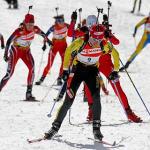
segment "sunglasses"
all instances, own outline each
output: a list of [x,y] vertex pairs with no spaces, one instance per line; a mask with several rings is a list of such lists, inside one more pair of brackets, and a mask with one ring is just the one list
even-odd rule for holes
[[28,27],[30,27],[34,26],[34,23],[26,23],[27,28]]
[[58,18],[57,20],[56,18],[56,23],[64,23],[64,19],[62,18]]

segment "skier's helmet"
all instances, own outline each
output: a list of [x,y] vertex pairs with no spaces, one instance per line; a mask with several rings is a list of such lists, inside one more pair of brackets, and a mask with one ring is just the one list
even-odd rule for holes
[[97,18],[95,15],[89,15],[86,20],[86,23],[88,27],[92,27],[91,26],[96,24]]
[[26,14],[25,16],[24,23],[34,23],[36,21],[34,19],[34,15],[30,14]]

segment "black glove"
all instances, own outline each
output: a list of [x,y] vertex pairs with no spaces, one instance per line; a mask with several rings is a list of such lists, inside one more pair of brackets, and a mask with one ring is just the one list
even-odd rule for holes
[[104,37],[106,38],[110,38],[111,34],[112,33],[108,30],[105,30],[104,33]]
[[136,26],[134,30],[133,37],[137,36],[136,35],[137,30]]
[[1,45],[1,49],[4,49],[6,47],[3,45]]
[[76,21],[77,19],[77,13],[78,12],[74,11],[71,16],[71,20]]
[[78,22],[77,28],[81,28],[81,24],[79,23]]
[[67,70],[63,70],[62,77],[62,78],[65,82],[68,78],[69,76],[69,71]]
[[46,49],[46,43],[44,43],[42,49],[44,52]]
[[4,57],[4,59],[6,63],[9,59],[8,55],[9,54],[5,53],[3,59]]
[[114,72],[111,72],[108,78],[110,80],[117,80],[115,79],[119,78],[118,72],[116,71],[112,71]]
[[52,40],[51,42],[48,38],[47,42],[49,46],[53,45]]

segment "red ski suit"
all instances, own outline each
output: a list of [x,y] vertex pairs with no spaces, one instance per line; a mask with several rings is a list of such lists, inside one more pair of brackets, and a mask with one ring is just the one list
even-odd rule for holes
[[59,78],[62,75],[63,69],[64,54],[67,47],[67,44],[66,39],[67,33],[69,26],[69,25],[65,23],[62,25],[58,25],[56,22],[56,24],[49,28],[49,29],[46,34],[48,36],[52,31],[53,33],[53,39],[52,37],[53,46],[50,50],[48,55],[48,59],[46,67],[44,68],[43,75],[41,76],[45,77],[46,77],[46,76],[51,68],[53,64],[54,59],[58,51],[61,58],[61,66],[59,72]]
[[[15,67],[19,59],[23,59],[21,60],[25,63],[29,70],[27,81],[27,85],[31,85],[33,84],[34,76],[34,60],[30,51],[30,47],[31,43],[34,38],[35,34],[38,34],[45,38],[47,40],[48,40],[46,35],[45,34],[39,27],[35,26],[34,27],[32,31],[27,31],[25,27],[26,26],[24,26],[15,30],[13,33],[9,38],[6,44],[5,55],[7,58],[9,53],[8,65],[6,74],[2,79],[0,85],[0,92],[2,89],[13,74]],[[9,47],[12,41],[13,42],[10,49],[9,48]]]

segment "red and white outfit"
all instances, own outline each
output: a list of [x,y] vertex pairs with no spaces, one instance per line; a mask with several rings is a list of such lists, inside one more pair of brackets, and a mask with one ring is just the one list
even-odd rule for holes
[[65,49],[66,51],[67,45],[66,38],[69,25],[65,23],[62,25],[61,23],[61,26],[56,23],[56,24],[49,28],[49,29],[46,34],[48,36],[52,31],[53,35],[52,42],[53,42],[53,46],[50,50],[48,55],[48,59],[46,67],[45,67],[43,72],[42,77],[46,77],[53,64],[54,59],[57,53],[58,52],[61,58],[61,66],[59,72],[59,78],[62,74],[63,70],[63,64]]
[[[38,26],[34,26],[33,30],[31,31],[27,31],[25,27],[26,26],[24,26],[15,30],[11,36],[9,38],[6,44],[5,54],[7,57],[9,53],[8,65],[6,74],[2,79],[0,83],[0,92],[2,89],[13,74],[15,67],[19,59],[23,59],[21,60],[25,63],[29,70],[27,81],[27,85],[31,85],[33,84],[34,76],[34,60],[30,51],[30,47],[31,43],[34,38],[35,34],[38,34],[44,37],[44,38],[48,38],[46,36]],[[11,48],[9,50],[9,47],[12,42]]]

